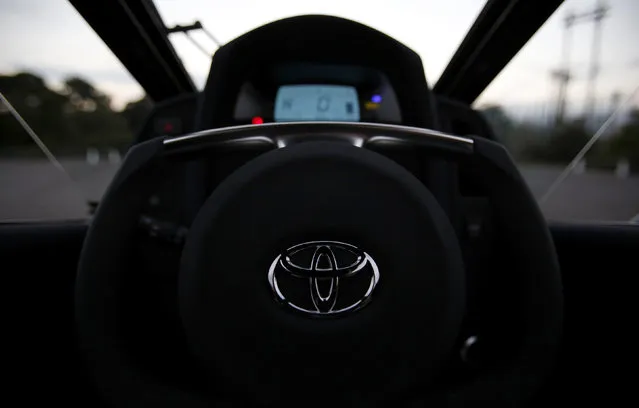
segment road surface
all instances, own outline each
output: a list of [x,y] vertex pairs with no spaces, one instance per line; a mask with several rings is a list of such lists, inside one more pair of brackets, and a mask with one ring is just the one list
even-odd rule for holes
[[[16,220],[54,220],[87,218],[88,212],[87,200],[99,200],[119,165],[103,161],[92,166],[82,159],[62,159],[61,163],[65,169],[66,173],[60,171],[44,159],[6,159],[0,159],[0,221]],[[614,173],[589,170],[582,174],[574,174],[568,177],[541,207],[543,211],[549,219],[579,221],[628,221],[639,215],[639,175],[626,178],[617,178]],[[540,198],[560,173],[563,168],[538,165],[521,166],[523,174],[535,196]]]
[[[624,178],[616,177],[614,173],[595,170],[589,170],[582,174],[572,174],[560,184],[557,188],[541,206],[542,210],[549,219],[558,220],[581,221],[629,221],[639,215],[639,176]],[[529,166],[521,166],[521,171],[535,197],[540,199],[560,174],[563,168],[550,166]]]

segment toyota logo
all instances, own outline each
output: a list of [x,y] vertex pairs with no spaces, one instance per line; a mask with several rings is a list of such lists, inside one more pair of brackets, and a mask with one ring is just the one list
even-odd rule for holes
[[332,316],[357,310],[366,305],[379,281],[379,269],[369,254],[352,245],[334,241],[313,241],[293,246],[276,257],[269,268],[268,280],[274,294],[279,301],[297,311],[316,316]]

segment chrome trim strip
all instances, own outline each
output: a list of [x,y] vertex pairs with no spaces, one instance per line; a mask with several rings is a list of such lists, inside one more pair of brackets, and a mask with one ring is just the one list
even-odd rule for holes
[[196,143],[210,137],[215,144],[245,144],[251,142],[269,143],[280,148],[295,142],[299,138],[305,140],[317,136],[323,140],[332,139],[349,142],[355,146],[362,147],[368,144],[403,144],[413,142],[406,137],[413,138],[417,141],[421,138],[428,138],[446,143],[461,145],[472,148],[474,141],[470,138],[457,136],[433,130],[397,125],[360,122],[280,122],[257,125],[246,125],[205,130],[177,137],[167,138],[163,141],[163,145],[177,147],[183,144]]

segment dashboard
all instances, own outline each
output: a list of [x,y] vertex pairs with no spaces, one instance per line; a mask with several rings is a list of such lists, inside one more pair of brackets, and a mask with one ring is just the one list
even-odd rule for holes
[[285,63],[257,71],[249,75],[240,88],[236,101],[233,117],[236,124],[258,124],[272,122],[297,121],[345,121],[402,124],[402,116],[395,92],[384,73],[371,68],[348,65],[336,65],[313,63]]
[[[273,22],[249,32],[222,46],[214,53],[205,87],[200,93],[188,95],[155,105],[153,113],[141,131],[139,141],[161,136],[175,136],[189,132],[231,126],[284,121],[344,121],[394,124],[435,129],[439,128],[435,98],[427,84],[421,59],[414,51],[385,34],[355,22],[334,17],[310,15],[294,17]],[[145,212],[152,218],[177,221],[188,226],[201,205],[215,187],[231,172],[254,157],[254,152],[224,152],[198,161],[186,163],[159,187]],[[431,179],[448,168],[447,164],[432,158],[421,160],[410,152],[383,152],[409,169],[420,178]],[[449,183],[442,181],[440,189],[450,189]],[[339,40],[327,41],[327,26],[332,37]]]

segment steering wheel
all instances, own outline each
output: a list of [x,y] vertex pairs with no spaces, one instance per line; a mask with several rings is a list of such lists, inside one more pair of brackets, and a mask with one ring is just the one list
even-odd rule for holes
[[[260,406],[327,405],[342,403],[373,406],[469,406],[486,404],[512,406],[529,401],[552,368],[560,340],[563,302],[560,273],[549,231],[535,201],[508,153],[501,145],[481,138],[455,136],[425,129],[368,123],[307,122],[221,128],[178,137],[149,140],[131,149],[97,209],[82,249],[76,288],[76,320],[81,346],[104,397],[114,406],[162,406],[173,407],[234,406],[233,398],[214,395],[205,388],[195,391],[172,384],[159,384],[134,362],[127,345],[130,340],[121,297],[136,270],[131,269],[132,249],[141,212],[150,193],[178,163],[216,151],[248,149],[263,152],[227,177],[205,201],[186,236],[176,288],[179,313],[190,353],[202,369],[203,381],[241,394],[244,402]],[[468,382],[450,388],[441,382],[441,374],[455,348],[465,316],[473,313],[465,308],[468,286],[459,241],[451,223],[430,190],[404,167],[371,149],[394,146],[422,150],[472,168],[473,177],[488,193],[500,232],[509,243],[508,258],[517,305],[502,305],[518,308],[522,331],[514,354],[503,364],[482,370]]]

